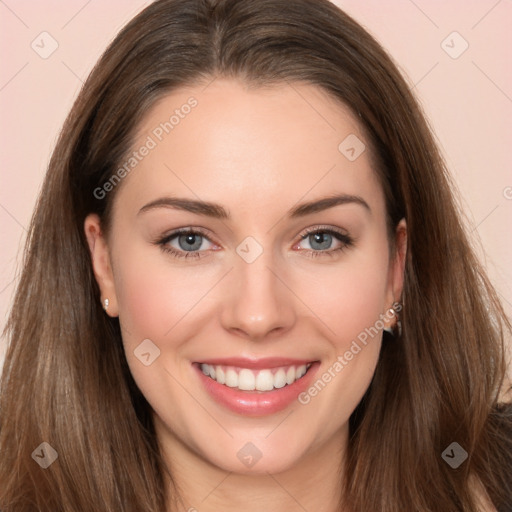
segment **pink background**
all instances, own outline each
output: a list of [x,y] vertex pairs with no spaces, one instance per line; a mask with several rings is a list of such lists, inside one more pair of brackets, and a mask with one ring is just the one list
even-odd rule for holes
[[[384,2],[380,0],[336,0],[337,4],[367,28],[393,56],[415,90],[438,138],[449,167],[460,190],[460,198],[479,253],[487,267],[491,278],[501,295],[508,312],[512,312],[512,235],[512,150],[512,65],[512,2],[508,0],[391,0]],[[1,0],[0,5],[1,36],[0,103],[1,121],[0,220],[0,327],[3,327],[13,294],[27,228],[50,154],[61,126],[82,84],[98,57],[122,26],[148,3],[140,0],[111,0],[107,2],[80,0],[53,1]],[[50,36],[39,36],[47,31],[58,44],[56,51],[44,60],[31,47],[32,42],[46,52],[51,46]],[[466,45],[470,44],[466,51],[454,60],[445,50],[457,55]],[[462,36],[448,37],[454,30]]]

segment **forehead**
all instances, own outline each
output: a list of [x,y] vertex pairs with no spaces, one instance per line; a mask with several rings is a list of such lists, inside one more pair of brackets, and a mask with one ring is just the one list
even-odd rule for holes
[[277,202],[290,206],[301,199],[313,199],[317,196],[335,192],[358,195],[364,194],[378,207],[383,206],[382,192],[375,172],[372,168],[368,142],[360,125],[349,109],[315,86],[295,83],[281,84],[270,87],[250,87],[239,81],[217,78],[210,84],[178,89],[160,99],[147,113],[139,125],[131,153],[138,153],[137,160],[124,180],[119,194],[135,206],[154,199],[155,194],[184,195],[223,203],[242,210],[266,208]]

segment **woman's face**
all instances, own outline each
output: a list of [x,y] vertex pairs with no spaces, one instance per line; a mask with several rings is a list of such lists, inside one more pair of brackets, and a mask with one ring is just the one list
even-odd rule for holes
[[[101,189],[107,194],[117,187],[109,240],[102,235],[96,215],[88,216],[85,226],[103,299],[109,298],[108,314],[119,317],[127,360],[135,381],[153,409],[158,437],[170,453],[182,453],[232,472],[276,473],[342,448],[348,432],[348,419],[372,380],[378,358],[383,327],[394,323],[387,311],[401,294],[404,251],[389,257],[383,192],[372,166],[365,139],[353,115],[313,86],[296,84],[250,89],[241,83],[218,78],[210,84],[178,90],[160,100],[145,116],[123,172]],[[404,228],[402,223],[396,237],[401,247]],[[176,234],[176,230],[191,230],[192,234]]]

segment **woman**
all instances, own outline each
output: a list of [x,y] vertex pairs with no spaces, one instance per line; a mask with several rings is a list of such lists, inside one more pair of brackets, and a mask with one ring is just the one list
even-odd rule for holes
[[506,375],[505,336],[511,329],[496,294],[467,242],[442,161],[418,106],[390,58],[360,26],[333,5],[323,0],[159,0],[145,9],[120,32],[92,72],[69,115],[53,155],[31,227],[25,265],[8,325],[10,344],[2,377],[0,439],[0,506],[3,511],[184,511],[251,510],[383,511],[512,510],[512,427]]

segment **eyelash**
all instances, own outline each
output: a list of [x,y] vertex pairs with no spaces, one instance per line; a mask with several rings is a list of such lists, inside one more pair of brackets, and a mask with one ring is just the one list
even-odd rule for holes
[[[306,256],[314,258],[327,256],[332,258],[336,254],[349,248],[354,245],[354,239],[346,234],[332,228],[319,226],[312,228],[308,228],[300,237],[300,241],[306,239],[309,235],[319,233],[328,234],[334,236],[342,245],[334,249],[324,250],[319,250],[303,249],[302,252],[306,252]],[[181,228],[156,241],[156,244],[159,245],[164,252],[172,254],[173,257],[180,258],[200,258],[205,257],[198,251],[179,251],[167,245],[173,239],[181,235],[200,235],[211,242],[211,241],[205,232],[198,228]]]
[[313,258],[326,256],[328,257],[332,257],[353,246],[355,241],[352,237],[340,231],[327,227],[318,226],[311,228],[307,228],[305,232],[301,236],[301,241],[307,238],[310,234],[321,233],[331,235],[338,240],[341,244],[340,246],[334,249],[316,251],[312,250],[305,250],[307,256]]

